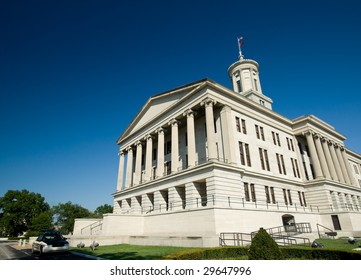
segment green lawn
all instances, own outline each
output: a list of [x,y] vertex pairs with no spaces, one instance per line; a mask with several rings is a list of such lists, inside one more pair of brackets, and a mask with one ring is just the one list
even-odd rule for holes
[[[99,246],[93,252],[89,247],[81,249],[76,248],[72,248],[72,250],[82,253],[96,256],[101,258],[113,260],[159,260],[168,255],[176,253],[182,251],[187,251],[191,252],[193,250],[190,248],[179,247],[159,246],[146,246],[123,244],[117,245]],[[317,239],[316,242],[324,244],[324,249],[345,250],[350,251],[361,246],[361,241],[360,241],[354,245],[348,243],[346,238],[341,238],[339,239]],[[239,259],[247,259],[247,256],[240,255]],[[232,257],[227,259],[237,259],[239,258]]]
[[[348,243],[347,238],[336,238],[334,239],[317,239],[316,241],[319,243],[323,244],[325,249],[345,250],[349,251],[359,247],[360,245],[361,247],[361,241],[359,241],[355,244],[353,245]],[[356,239],[359,240],[359,238]]]
[[146,246],[123,244],[119,244],[120,245],[98,246],[93,252],[89,247],[80,249],[76,248],[73,248],[70,250],[82,253],[96,256],[101,258],[113,260],[158,260],[167,255],[181,251],[189,249],[189,248],[174,247],[162,246]]

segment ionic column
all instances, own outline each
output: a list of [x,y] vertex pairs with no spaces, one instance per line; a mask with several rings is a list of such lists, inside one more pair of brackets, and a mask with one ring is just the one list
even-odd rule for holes
[[171,172],[174,173],[178,171],[179,159],[179,147],[178,140],[179,142],[178,135],[178,122],[176,119],[172,119],[169,123],[170,126],[171,124],[171,150],[172,148],[171,155]]
[[328,147],[327,141],[325,138],[321,138],[321,141],[325,156],[326,156],[326,162],[327,162],[330,173],[332,179],[336,181],[339,181],[339,179],[337,175],[333,161],[331,156],[330,151]]
[[349,178],[352,185],[356,185],[356,183],[354,179],[352,171],[347,157],[346,152],[344,147],[341,147],[341,154],[344,161],[347,173]]
[[133,182],[133,149],[132,147],[128,147],[127,150],[127,164],[126,181],[126,188],[128,188],[132,186]]
[[186,116],[187,120],[187,145],[188,163],[188,167],[196,166],[195,165],[195,154],[196,150],[195,139],[194,118],[194,113],[190,108],[183,113],[183,116]]
[[149,180],[151,179],[152,173],[152,159],[153,143],[153,139],[151,135],[147,135],[144,139],[146,142],[146,150],[145,169],[145,177],[144,179],[148,181]]
[[165,163],[164,156],[164,134],[165,130],[161,127],[156,131],[158,135],[158,140],[157,159],[157,177],[162,177],[164,174],[164,161]]
[[142,169],[141,171],[142,163],[142,145],[141,141],[137,141],[139,142],[136,142],[136,156],[135,169],[134,180],[134,184],[137,185],[141,183],[141,175]]
[[345,180],[346,184],[352,185],[351,184],[351,182],[347,172],[344,160],[341,154],[340,146],[338,144],[337,147],[335,147],[337,157],[341,167],[341,171]]
[[318,154],[321,166],[323,173],[327,179],[331,179],[330,173],[328,168],[326,158],[323,150],[321,144],[320,136],[317,134],[316,133],[314,137],[315,141],[316,147]]
[[323,178],[323,175],[320,164],[316,149],[313,139],[313,136],[311,131],[309,131],[305,133],[312,161],[315,173],[316,179],[321,178]]
[[201,106],[205,105],[206,125],[207,137],[208,155],[208,160],[217,159],[217,150],[215,138],[214,127],[214,121],[213,106],[217,103],[212,99],[208,98],[201,102]]
[[124,166],[125,156],[123,151],[119,151],[119,165],[118,176],[117,187],[117,191],[121,191],[123,186],[124,172]]
[[234,163],[236,162],[235,155],[235,150],[233,138],[230,130],[229,127],[231,127],[232,121],[231,111],[231,107],[226,105],[224,105],[220,113],[222,132],[223,141],[224,145],[224,156],[228,163]]
[[337,176],[340,182],[344,183],[346,182],[341,171],[341,167],[338,160],[335,149],[334,144],[335,143],[331,142],[332,141],[328,142],[329,148],[333,162],[335,166],[335,171],[336,169]]

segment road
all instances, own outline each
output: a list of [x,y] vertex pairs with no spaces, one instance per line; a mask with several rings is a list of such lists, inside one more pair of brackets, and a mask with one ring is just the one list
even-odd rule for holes
[[24,248],[17,246],[17,242],[11,241],[0,241],[0,260],[89,260],[89,258],[80,255],[76,255],[70,252],[66,253],[60,253],[46,254],[39,256],[31,254],[31,248],[27,247]]

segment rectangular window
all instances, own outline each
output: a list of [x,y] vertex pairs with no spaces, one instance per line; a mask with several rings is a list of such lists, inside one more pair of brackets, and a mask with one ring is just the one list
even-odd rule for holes
[[297,159],[294,159],[295,169],[296,167],[297,177],[300,178],[301,178],[300,175],[300,173],[298,165]]
[[241,165],[245,165],[245,157],[243,147],[243,143],[241,142],[239,142],[239,147],[240,157]]
[[252,202],[256,202],[256,199],[255,186],[254,184],[250,184],[251,190],[251,192]]
[[241,119],[242,129],[243,133],[246,134],[247,134],[246,123],[247,122],[243,119]]
[[265,186],[266,201],[268,203],[270,203],[271,202],[269,188],[268,186]]
[[303,191],[302,194],[303,202],[304,206],[307,206],[307,203],[305,198],[305,194]]
[[249,145],[247,144],[245,144],[245,153],[246,155],[247,165],[251,167],[251,160],[250,156]]
[[244,189],[245,199],[246,201],[250,201],[250,196],[249,192],[248,183],[244,183]]
[[267,170],[270,171],[270,167],[269,162],[267,150],[264,150],[264,156]]
[[260,148],[259,147],[259,151],[261,166],[263,170],[267,170],[270,171],[270,167],[269,162],[267,150]]
[[255,125],[255,128],[257,139],[260,139],[259,126],[257,125]]
[[265,170],[265,165],[264,161],[263,152],[262,148],[259,148],[259,153],[261,165],[262,170]]
[[287,206],[288,205],[288,201],[287,196],[286,189],[283,189],[283,192],[284,202]]
[[278,146],[282,147],[281,146],[281,144],[280,140],[279,135],[280,134],[276,133],[276,137]]
[[274,204],[276,203],[275,196],[274,187],[270,187],[271,197],[273,205]]
[[306,164],[307,163],[303,162],[304,172],[305,170],[305,176],[308,181],[309,179],[308,172],[307,171]]
[[242,87],[241,82],[242,81],[238,80],[236,82],[238,88],[238,92],[242,92]]
[[286,138],[287,146],[289,150],[291,150],[290,143],[289,139],[290,140],[287,136]]
[[164,147],[165,154],[170,154],[171,152],[171,141],[169,141],[165,143],[165,149]]
[[152,155],[153,161],[157,159],[157,150],[155,147],[153,150],[153,157]]
[[237,132],[241,132],[240,119],[238,117],[234,118],[236,119],[236,126]]
[[292,151],[294,151],[293,141],[294,140],[290,139],[290,143]]
[[283,174],[286,175],[287,175],[285,166],[284,159],[283,155],[280,155],[281,162],[283,169]]
[[264,142],[265,140],[264,131],[263,127],[260,127],[260,130],[261,138]]
[[339,215],[331,215],[332,223],[333,221],[334,230],[341,230],[341,227],[340,222],[338,216]]
[[287,192],[288,194],[288,200],[290,205],[292,205],[292,201],[291,192],[288,188]]
[[278,165],[279,173],[282,174],[282,170],[281,166],[280,157],[278,153],[276,153],[277,165]]
[[277,145],[276,141],[275,132],[272,131],[272,137],[274,145]]
[[297,177],[295,165],[294,160],[295,159],[291,158],[291,162],[294,175],[294,177]]
[[298,194],[300,205],[303,206],[303,201],[302,196],[300,191],[298,191]]

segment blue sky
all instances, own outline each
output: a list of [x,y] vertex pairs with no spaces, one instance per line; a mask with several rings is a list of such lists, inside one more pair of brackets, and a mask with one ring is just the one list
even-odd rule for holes
[[260,64],[260,76],[263,92],[273,98],[273,110],[291,119],[308,114],[313,114],[330,124],[347,136],[346,147],[361,153],[361,110],[360,83],[361,47],[360,36],[361,18],[359,14],[361,2],[357,0],[299,1],[256,1],[141,1],[13,1],[0,2],[0,197],[9,189],[25,189],[42,194],[50,205],[71,201],[91,210],[105,203],[112,204],[112,195],[116,187],[118,161],[116,140],[150,96],[207,77],[225,86],[231,86],[227,73],[228,67],[237,60],[237,36],[244,36],[243,52],[246,58],[252,58]]

